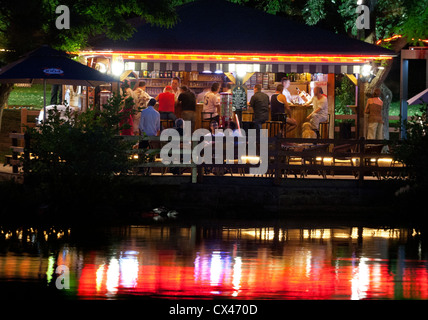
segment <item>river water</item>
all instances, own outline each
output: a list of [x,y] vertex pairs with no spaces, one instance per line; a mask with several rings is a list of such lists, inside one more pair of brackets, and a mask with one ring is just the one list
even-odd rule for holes
[[385,228],[369,226],[329,226],[312,228],[282,224],[261,223],[254,225],[240,225],[224,223],[192,225],[152,223],[152,224],[110,228],[62,228],[58,227],[40,228],[31,227],[21,228],[0,227],[0,289],[2,296],[11,297],[22,295],[22,290],[36,298],[44,296],[74,299],[117,299],[159,297],[163,298],[246,299],[310,300],[417,299],[428,299],[428,253],[424,235],[412,228]]

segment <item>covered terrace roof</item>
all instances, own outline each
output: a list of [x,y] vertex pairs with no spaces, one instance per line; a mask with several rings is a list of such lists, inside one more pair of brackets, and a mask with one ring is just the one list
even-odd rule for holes
[[391,59],[395,54],[390,50],[316,27],[305,25],[286,18],[270,14],[223,0],[199,0],[177,7],[178,22],[171,28],[156,27],[146,23],[141,24],[130,39],[117,41],[104,38],[94,42],[86,54],[121,54],[125,60],[141,60],[150,63],[169,63],[170,70],[181,69],[188,72],[191,63],[196,63],[198,69],[203,69],[202,63],[209,64],[209,69],[222,69],[226,71],[229,63],[242,63],[261,64],[262,71],[281,72],[354,72],[354,67],[375,59]]

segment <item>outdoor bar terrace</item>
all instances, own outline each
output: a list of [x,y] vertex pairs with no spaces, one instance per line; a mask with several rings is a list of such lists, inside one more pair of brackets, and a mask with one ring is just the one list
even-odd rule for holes
[[[175,78],[179,79],[180,85],[186,85],[198,97],[214,83],[218,83],[230,93],[221,95],[220,130],[227,121],[237,121],[240,130],[247,135],[254,126],[253,118],[254,112],[248,104],[254,94],[254,85],[262,85],[262,91],[271,97],[284,77],[289,79],[289,90],[292,100],[289,104],[293,118],[297,120],[297,128],[280,136],[283,123],[270,118],[261,127],[267,130],[268,158],[267,171],[259,175],[250,174],[251,161],[260,161],[260,144],[258,140],[255,154],[238,155],[236,151],[231,159],[226,157],[226,142],[221,148],[225,161],[221,163],[196,163],[163,164],[159,152],[165,144],[157,137],[149,137],[149,150],[130,150],[130,160],[135,162],[134,174],[157,176],[191,176],[191,182],[201,182],[206,175],[256,176],[260,178],[272,178],[277,185],[281,179],[290,177],[357,180],[402,177],[402,165],[393,159],[390,153],[392,146],[388,140],[366,140],[367,122],[364,114],[365,100],[359,89],[366,82],[375,76],[376,67],[384,60],[394,58],[394,53],[381,47],[294,22],[282,17],[273,16],[259,11],[223,1],[197,1],[177,8],[178,22],[172,29],[162,28],[143,23],[136,24],[137,32],[128,40],[116,41],[98,38],[88,49],[77,53],[85,64],[102,72],[120,77],[121,83],[127,79],[135,89],[141,81],[146,83],[146,93],[155,98]],[[328,100],[328,120],[320,124],[320,136],[316,139],[302,139],[302,126],[307,116],[312,110],[312,105],[304,103],[302,91],[309,98],[313,96],[315,87],[321,87]],[[353,111],[351,115],[337,115],[335,111],[335,79],[338,74],[348,77],[355,86],[355,104],[347,106]],[[97,98],[104,101],[119,88],[120,82],[101,86],[98,98],[95,87],[81,87],[86,96],[70,100],[70,105],[83,112],[89,108],[93,108]],[[202,99],[197,99],[195,129],[203,128],[209,130],[209,121],[205,120]],[[233,19],[233,25],[218,23],[218,19],[226,11]],[[162,129],[174,127],[173,120],[162,120]],[[340,121],[352,121],[351,127],[342,127]],[[26,110],[23,110],[22,123],[28,125]],[[22,151],[23,144],[16,141],[15,151]],[[141,153],[157,155],[149,161]],[[72,86],[63,85],[63,97]],[[175,116],[181,118],[181,109],[176,107]],[[123,137],[137,141],[143,138],[138,136]],[[13,173],[18,172],[18,165],[14,161]],[[213,143],[213,154],[220,152]],[[13,138],[22,139],[23,134],[16,134]],[[192,141],[193,147],[200,141]],[[205,11],[206,15],[196,14]]]

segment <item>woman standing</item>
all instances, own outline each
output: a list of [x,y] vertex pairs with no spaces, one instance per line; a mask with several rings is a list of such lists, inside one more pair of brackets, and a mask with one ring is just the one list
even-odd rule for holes
[[365,111],[365,113],[369,115],[368,120],[368,132],[367,139],[375,139],[379,140],[383,139],[383,126],[382,113],[383,101],[379,98],[381,93],[380,89],[376,88],[373,92],[373,97],[368,99]]

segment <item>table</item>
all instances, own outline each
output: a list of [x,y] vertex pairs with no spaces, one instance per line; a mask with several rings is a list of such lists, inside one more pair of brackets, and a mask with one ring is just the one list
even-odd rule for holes
[[289,138],[301,138],[302,136],[302,124],[307,121],[306,118],[312,111],[314,106],[310,105],[297,105],[291,104],[293,105],[289,105],[291,112],[292,118],[294,118],[297,122],[297,127],[292,131],[288,132],[286,136]]

